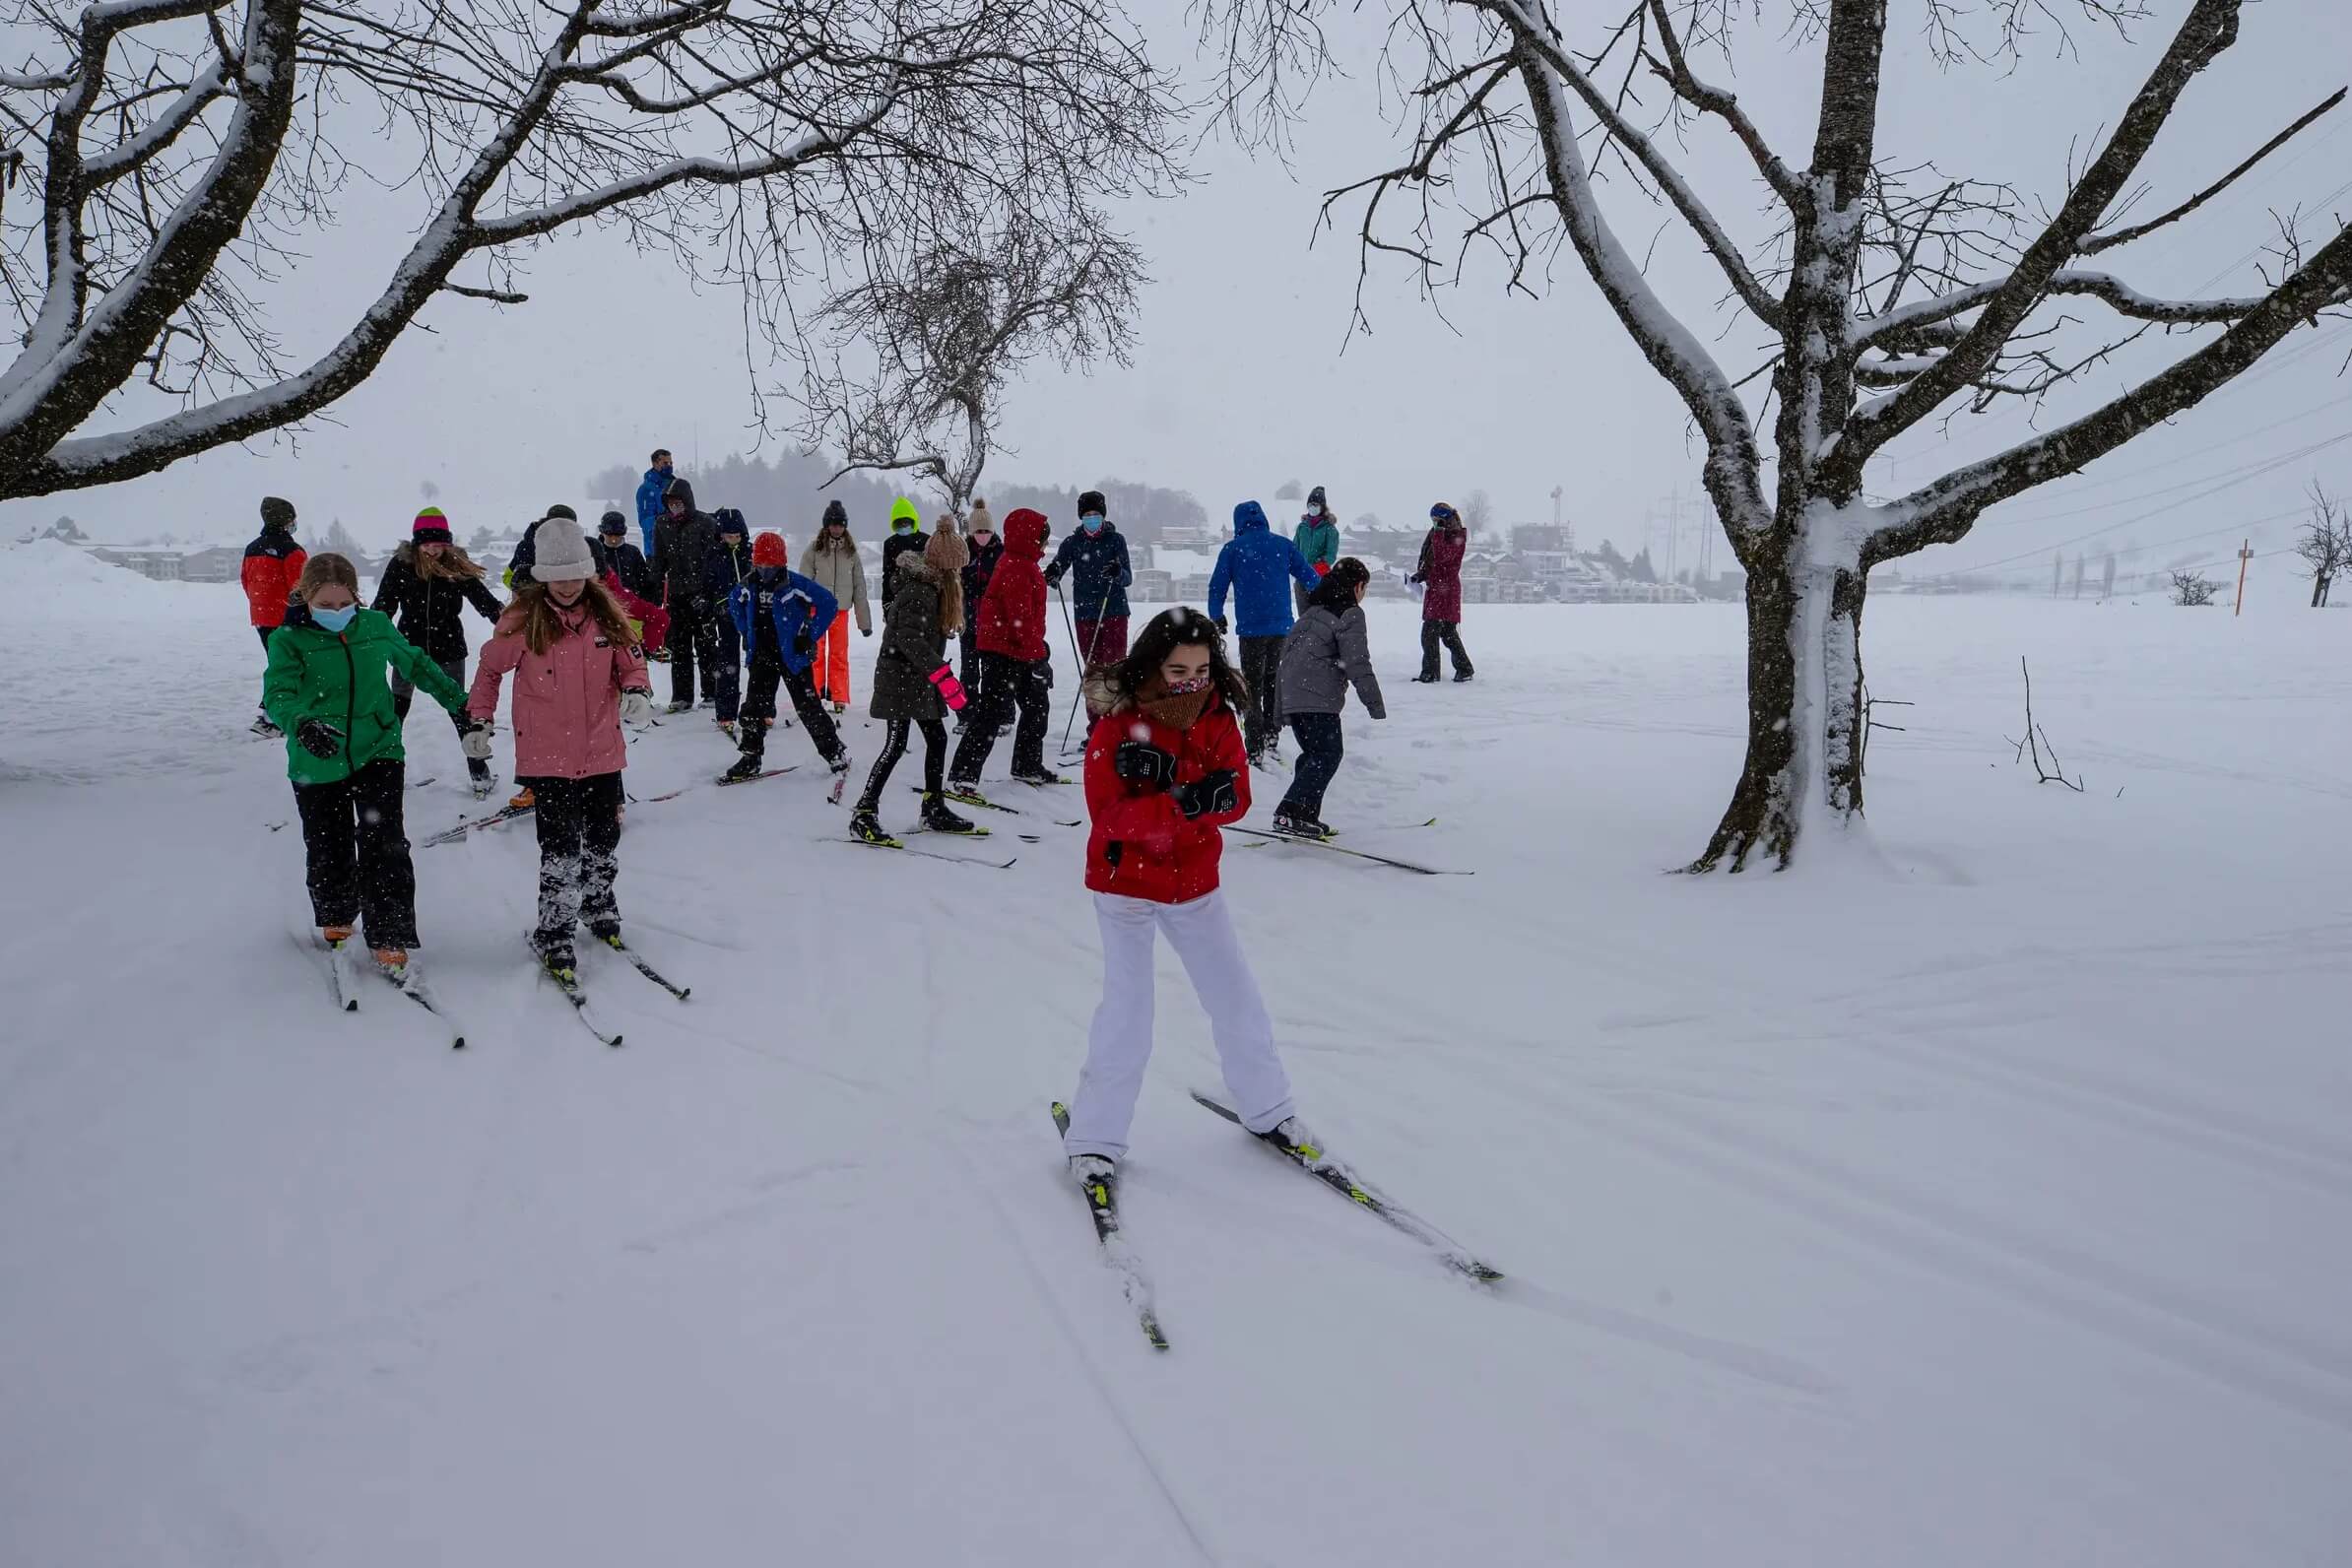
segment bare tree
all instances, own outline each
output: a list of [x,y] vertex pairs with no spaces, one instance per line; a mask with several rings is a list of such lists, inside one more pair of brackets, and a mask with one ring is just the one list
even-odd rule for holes
[[[532,247],[568,227],[590,221],[675,258],[693,282],[741,286],[749,349],[795,342],[788,284],[819,266],[831,284],[897,270],[935,240],[937,216],[982,209],[1076,221],[1095,196],[1167,178],[1172,94],[1109,0],[848,0],[818,7],[743,6],[712,0],[107,0],[61,12],[43,0],[0,0],[27,55],[0,79],[6,174],[37,195],[0,212],[0,279],[24,345],[0,376],[0,499],[118,481],[312,416],[360,383],[437,296],[520,305],[515,272]],[[416,202],[414,239],[346,333],[305,364],[294,361],[272,319],[307,236],[333,223],[353,181]],[[129,429],[87,433],[120,390],[142,379],[179,408]]]
[[1461,508],[1461,514],[1467,530],[1473,537],[1484,536],[1491,531],[1493,523],[1493,508],[1490,494],[1480,487],[1470,490]]
[[2206,606],[2210,604],[2216,585],[2199,571],[2177,569],[2169,573],[2174,605],[2184,607]]
[[834,297],[817,316],[823,352],[810,358],[802,394],[804,440],[840,450],[846,463],[832,478],[857,470],[908,470],[937,486],[950,514],[960,516],[996,444],[1004,390],[1015,371],[1042,355],[1066,368],[1104,359],[1129,363],[1138,290],[1145,280],[1140,251],[1088,214],[1074,230],[1018,215],[1000,229],[940,238],[909,261]]
[[[1586,12],[1535,0],[1396,0],[1383,61],[1411,146],[1396,164],[1326,197],[1325,218],[1351,209],[1363,266],[1401,261],[1428,291],[1462,280],[1477,257],[1497,257],[1510,290],[1534,295],[1566,249],[1681,403],[1705,450],[1700,476],[1746,579],[1749,700],[1746,759],[1728,809],[1692,870],[1790,860],[1808,817],[1847,818],[1862,807],[1860,627],[1869,570],[1933,544],[1960,541],[1993,504],[2086,466],[2229,383],[2289,334],[2352,298],[2352,234],[2337,232],[2307,254],[2291,220],[2282,227],[2264,294],[2247,298],[2161,299],[2089,263],[2187,220],[2345,98],[2339,90],[2188,197],[2136,223],[2144,160],[2190,84],[2237,40],[2244,0],[2189,0],[2174,36],[2054,206],[2038,211],[2008,186],[1904,162],[1878,143],[1890,7],[1885,0],[1634,0],[1580,52],[1561,30]],[[2145,332],[2218,326],[2219,336],[2085,413],[1889,499],[1864,493],[1863,467],[1906,430],[2064,387]],[[1243,133],[1277,136],[1305,79],[1327,65],[1323,28],[1347,12],[1336,0],[1202,0],[1204,20],[1228,53],[1223,111]],[[1791,163],[1731,92],[1701,72],[1709,57],[1729,61],[1743,15],[1779,27],[1819,56],[1821,89],[1808,159]],[[1671,215],[1724,280],[1732,325],[1703,332],[1663,298],[1598,194],[1612,168]],[[2080,13],[2121,29],[2148,14],[2138,0],[1918,0],[1910,9],[1946,66],[2012,52],[2027,30]],[[1768,235],[1737,239],[1677,164],[1670,139],[1713,128],[1742,148],[1771,215]],[[1747,375],[1727,369],[1709,345],[1745,324],[1768,344]],[[1637,87],[1662,85],[1664,108],[1643,114]]]
[[2352,513],[2331,497],[2317,481],[2311,487],[2313,513],[2295,547],[2314,582],[2312,608],[2323,608],[2327,605],[2332,578],[2352,563]]

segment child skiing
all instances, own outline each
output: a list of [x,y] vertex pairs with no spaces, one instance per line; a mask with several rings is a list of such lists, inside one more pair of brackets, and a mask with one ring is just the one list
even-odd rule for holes
[[[976,698],[980,688],[979,649],[975,622],[989,583],[1004,549],[985,501],[975,497],[967,513],[967,543],[969,558],[961,573],[965,614],[959,644],[960,683],[969,697]],[[969,702],[956,713],[955,727],[959,732],[969,727],[975,702]]]
[[1293,623],[1291,581],[1311,592],[1321,580],[1307,564],[1294,541],[1272,532],[1261,504],[1253,500],[1235,506],[1232,538],[1222,547],[1211,575],[1208,613],[1220,633],[1227,629],[1224,611],[1228,588],[1233,594],[1239,634],[1241,675],[1248,692],[1242,701],[1248,758],[1254,767],[1267,761],[1269,749],[1278,744],[1281,715],[1278,669],[1283,643]]
[[[866,575],[859,550],[849,531],[846,509],[838,499],[827,504],[818,533],[802,553],[800,573],[824,587],[843,610],[854,613],[861,637],[873,635]],[[819,698],[829,701],[835,714],[845,713],[850,697],[848,616],[837,616],[818,645],[812,684]]]
[[1280,664],[1281,699],[1300,746],[1293,780],[1272,822],[1274,830],[1323,839],[1334,831],[1319,818],[1324,795],[1344,754],[1340,716],[1350,685],[1373,720],[1385,719],[1385,705],[1369,654],[1367,622],[1361,605],[1371,574],[1362,562],[1351,555],[1336,562],[1310,597],[1305,611],[1286,640]]
[[1423,585],[1421,648],[1423,661],[1415,682],[1434,685],[1438,680],[1440,643],[1451,653],[1455,683],[1469,683],[1475,674],[1457,628],[1462,613],[1462,566],[1469,535],[1456,510],[1442,501],[1431,508],[1432,525],[1424,541],[1410,583]]
[[1021,507],[1007,518],[1004,550],[976,615],[981,662],[981,686],[977,715],[956,750],[950,770],[949,795],[968,804],[987,804],[979,792],[980,774],[1003,727],[1018,714],[1013,759],[1013,777],[1027,784],[1046,785],[1066,782],[1043,765],[1043,747],[1048,726],[1052,678],[1047,634],[1046,586],[1039,564],[1050,525],[1043,514]]
[[[485,584],[486,569],[454,544],[449,521],[439,508],[427,506],[414,518],[411,541],[401,546],[387,564],[368,608],[395,617],[399,632],[462,689],[468,646],[461,616],[468,604],[494,626],[504,608]],[[404,726],[416,687],[396,667],[391,673],[392,705]],[[468,755],[470,780],[476,799],[486,798],[492,786],[490,761]],[[461,711],[450,714],[461,742],[473,725]]]
[[1292,1148],[1312,1148],[1314,1141],[1294,1116],[1290,1087],[1274,1042],[1272,1022],[1218,889],[1222,825],[1242,818],[1250,805],[1249,771],[1233,709],[1248,696],[1211,622],[1183,607],[1153,618],[1123,664],[1097,678],[1104,714],[1092,728],[1083,771],[1091,823],[1085,873],[1104,946],[1104,987],[1064,1139],[1072,1174],[1086,1188],[1109,1183],[1127,1149],[1130,1125],[1152,1046],[1154,945],[1163,932],[1176,950],[1209,1018],[1224,1080],[1244,1127]]
[[539,525],[532,581],[518,590],[479,661],[467,708],[480,725],[467,739],[468,754],[488,758],[502,682],[510,671],[517,676],[512,707],[517,776],[534,793],[541,861],[537,924],[530,941],[548,971],[567,986],[575,982],[574,926],[584,922],[601,941],[618,941],[621,928],[614,888],[626,749],[621,724],[651,717],[650,681],[620,603],[594,576],[590,551],[576,524],[552,518]]
[[721,783],[741,783],[761,775],[768,723],[777,713],[776,696],[779,684],[785,686],[808,734],[835,777],[832,798],[837,801],[851,763],[830,717],[816,696],[809,674],[817,644],[838,613],[833,596],[818,584],[787,568],[788,553],[784,538],[773,532],[761,532],[752,543],[751,574],[729,591],[725,609],[749,657],[749,685],[743,700],[738,761],[722,776]]
[[1080,663],[1081,691],[1089,676],[1126,658],[1130,607],[1125,590],[1134,581],[1127,543],[1107,517],[1107,502],[1101,491],[1088,490],[1078,498],[1079,529],[1065,539],[1044,574],[1047,585],[1058,589],[1064,573],[1075,571],[1076,618],[1074,633]]
[[711,558],[710,589],[714,610],[716,661],[705,691],[716,707],[715,724],[731,741],[736,739],[741,700],[744,665],[748,655],[729,609],[731,593],[753,572],[750,532],[744,514],[738,508],[720,507],[713,515],[717,533],[717,549]]
[[357,571],[345,556],[329,553],[307,558],[284,621],[269,638],[263,709],[288,738],[289,772],[301,821],[313,917],[327,946],[338,948],[360,926],[378,963],[398,978],[419,941],[415,911],[415,879],[403,822],[404,761],[401,725],[385,676],[394,671],[455,714],[463,711],[465,689],[380,613],[359,609]]
[[921,531],[919,510],[911,499],[900,496],[894,499],[889,518],[889,534],[882,546],[882,596],[885,604],[892,591],[891,568],[902,555],[924,550],[928,537]]
[[931,832],[971,833],[975,825],[949,810],[943,798],[947,738],[943,720],[949,709],[964,706],[963,692],[946,662],[946,638],[960,629],[965,609],[960,574],[969,557],[964,541],[948,522],[936,526],[921,555],[903,555],[896,566],[895,588],[884,607],[883,643],[876,665],[871,714],[888,725],[883,748],[871,770],[850,824],[852,835],[870,843],[895,843],[882,829],[878,815],[883,791],[908,743],[910,730],[920,730],[925,745],[922,826]]
[[719,686],[719,596],[723,589],[716,581],[719,531],[714,519],[696,508],[693,488],[684,477],[672,476],[664,487],[664,513],[658,521],[648,560],[649,571],[662,589],[660,597],[670,620],[668,642],[671,653],[671,713],[688,711],[694,706],[696,668],[700,667],[705,694],[715,698]]
[[[295,513],[292,503],[271,495],[261,501],[262,531],[245,549],[240,568],[240,582],[248,602],[249,617],[267,656],[272,633],[283,623],[307,557],[294,536]],[[265,703],[250,728],[255,735],[275,736],[281,733],[268,716]]]

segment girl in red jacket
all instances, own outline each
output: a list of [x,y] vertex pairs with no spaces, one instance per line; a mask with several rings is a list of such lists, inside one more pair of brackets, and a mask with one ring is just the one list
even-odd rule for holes
[[1235,710],[1247,702],[1246,686],[1226,660],[1213,622],[1186,608],[1161,613],[1146,627],[1124,662],[1103,672],[1087,694],[1104,712],[1090,732],[1083,782],[1091,822],[1085,872],[1104,945],[1105,980],[1064,1143],[1080,1186],[1110,1180],[1126,1141],[1152,1044],[1154,936],[1164,933],[1184,964],[1209,1020],[1226,1086],[1246,1128],[1302,1147],[1314,1142],[1294,1115],[1289,1083],[1274,1043],[1272,1022],[1217,886],[1222,825],[1242,818],[1250,805],[1249,768]]
[[1006,517],[1003,552],[977,608],[970,610],[980,652],[980,684],[974,719],[958,746],[948,773],[948,797],[971,805],[989,805],[978,789],[982,770],[1004,726],[1018,713],[1012,763],[1013,779],[1038,786],[1067,782],[1045,767],[1043,750],[1049,722],[1052,678],[1045,580],[1039,564],[1050,526],[1045,515],[1022,507]]

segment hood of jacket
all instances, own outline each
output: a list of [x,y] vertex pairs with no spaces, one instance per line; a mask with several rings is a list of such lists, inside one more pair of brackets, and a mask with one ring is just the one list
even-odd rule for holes
[[1002,537],[1007,553],[1034,560],[1042,555],[1049,526],[1048,520],[1044,514],[1028,508],[1018,508],[1012,512],[1005,521]]
[[901,496],[894,499],[889,516],[890,526],[894,530],[901,521],[911,524],[916,531],[921,531],[921,519],[919,509],[911,499]]
[[694,492],[690,484],[682,476],[672,475],[663,492],[665,504],[671,500],[682,500],[690,516],[697,508]]
[[1259,502],[1252,500],[1238,504],[1233,511],[1233,530],[1237,538],[1244,533],[1268,531],[1270,526],[1267,516]]

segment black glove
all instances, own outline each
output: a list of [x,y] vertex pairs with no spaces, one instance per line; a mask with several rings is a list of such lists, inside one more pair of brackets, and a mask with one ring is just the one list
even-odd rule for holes
[[873,629],[870,625],[861,627],[861,636],[870,637],[874,634]]
[[794,640],[794,650],[796,654],[809,655],[815,653],[816,639],[808,625],[805,621],[796,632]]
[[1422,584],[1424,580],[1423,576],[1417,572],[1408,576],[1406,580],[1408,584],[1417,585]]
[[1045,689],[1050,691],[1054,684],[1054,675],[1050,658],[1037,663],[1039,685]]
[[322,719],[313,718],[302,721],[297,727],[295,734],[296,741],[305,751],[322,759],[332,757],[342,751],[346,737],[342,729]]
[[1121,743],[1115,753],[1114,764],[1117,775],[1123,779],[1164,789],[1174,784],[1176,760],[1172,753],[1145,741],[1130,739]]
[[1171,792],[1171,796],[1186,818],[1193,819],[1205,815],[1229,813],[1237,809],[1236,774],[1231,770],[1217,770],[1191,784],[1178,787]]
[[1062,567],[1058,563],[1045,569],[1042,575],[1049,586],[1058,586],[1062,573]]
[[1212,619],[1211,623],[1215,630],[1221,635],[1226,633],[1229,629],[1229,624],[1226,619],[1220,616]]

